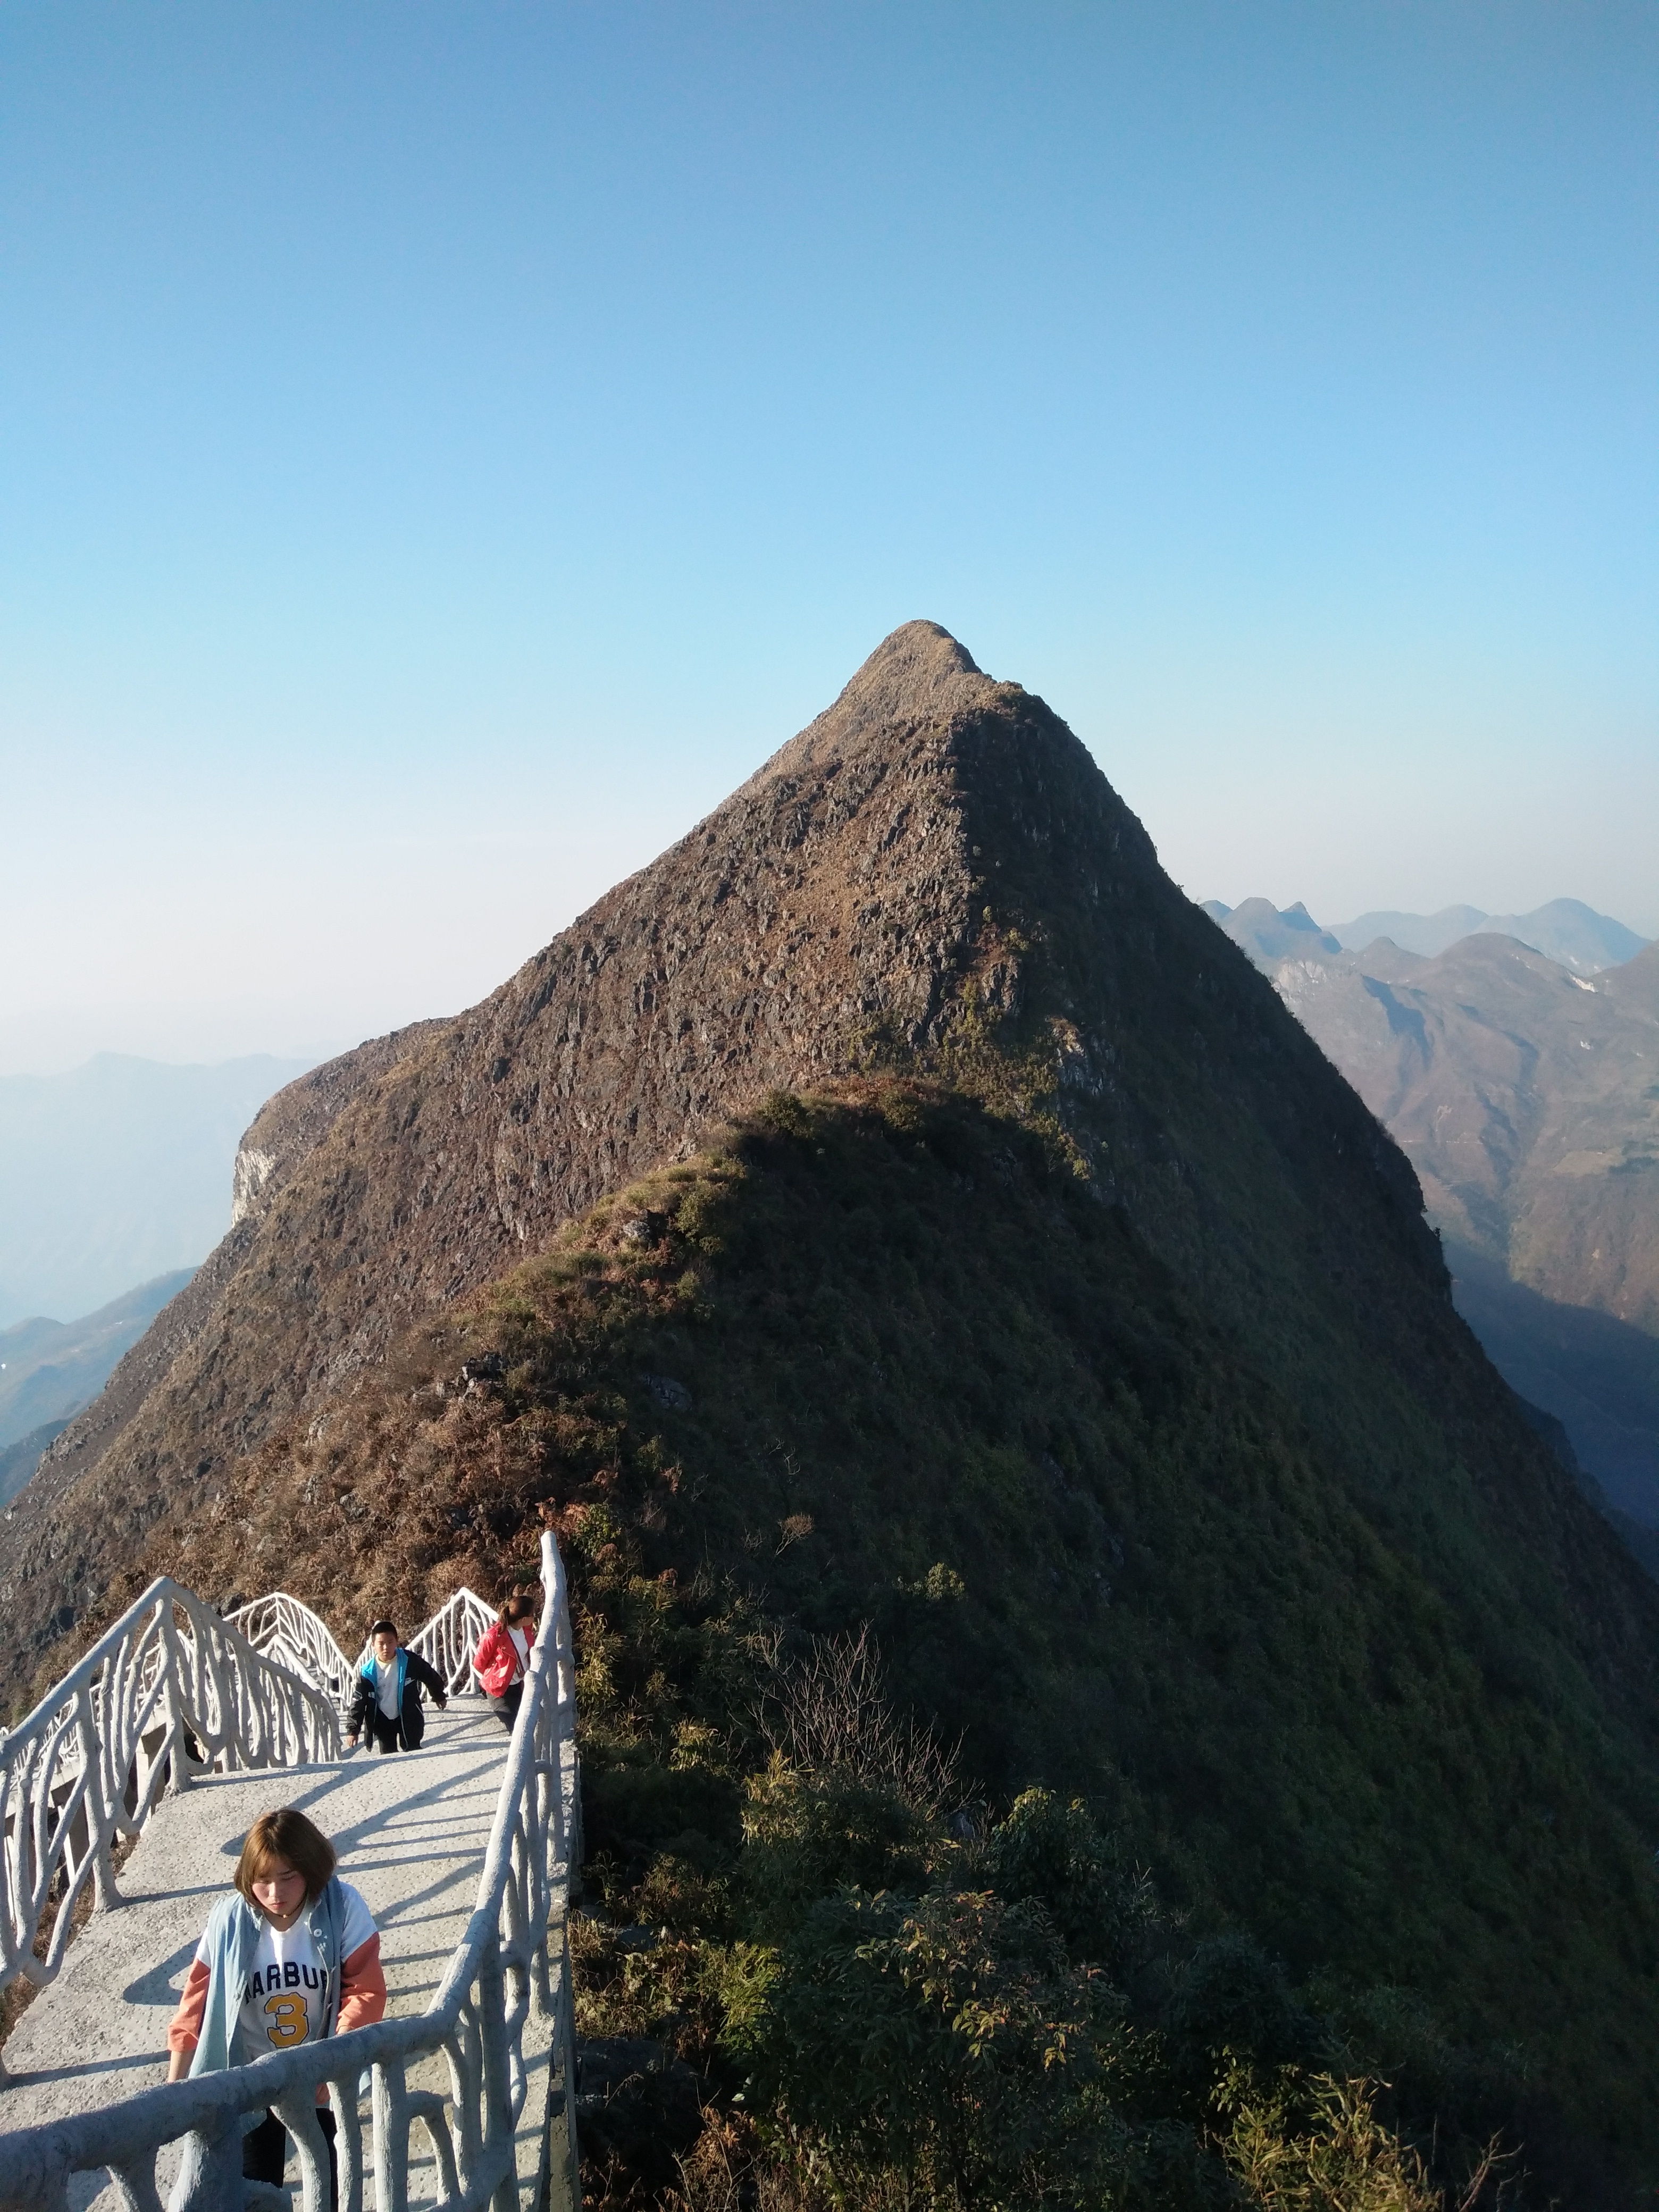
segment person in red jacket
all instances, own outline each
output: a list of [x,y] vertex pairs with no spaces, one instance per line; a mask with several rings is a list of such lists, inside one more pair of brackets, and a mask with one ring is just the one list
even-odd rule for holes
[[528,1592],[514,1592],[500,1607],[496,1620],[482,1638],[472,1663],[495,1713],[509,1733],[514,1726],[522,1697],[531,1643],[535,1633],[536,1601]]

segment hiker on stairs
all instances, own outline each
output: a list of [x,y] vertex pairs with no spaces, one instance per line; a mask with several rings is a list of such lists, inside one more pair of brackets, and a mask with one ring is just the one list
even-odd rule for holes
[[481,1638],[472,1663],[493,1711],[509,1733],[516,1723],[528,1663],[530,1644],[536,1632],[537,1601],[522,1590],[508,1595],[498,1609],[497,1619]]
[[[183,1998],[168,2031],[169,2081],[251,2062],[263,2055],[380,2021],[386,2011],[386,1990],[375,1923],[358,1890],[337,1878],[333,1845],[301,1812],[284,1808],[261,1814],[248,1832],[235,1869],[234,1891],[214,1907],[187,1976]],[[274,2112],[244,2121],[243,2178],[281,2185],[287,2152],[288,2133]],[[328,2148],[331,2203],[337,2202],[335,2118],[319,2088],[318,2118]]]
[[348,1749],[354,1748],[360,1735],[367,1731],[378,1753],[417,1749],[424,1735],[425,1718],[421,1697],[422,1685],[430,1691],[441,1711],[447,1703],[446,1686],[434,1668],[418,1654],[401,1647],[394,1623],[384,1618],[374,1623],[370,1634],[372,1654],[359,1674],[348,1721]]

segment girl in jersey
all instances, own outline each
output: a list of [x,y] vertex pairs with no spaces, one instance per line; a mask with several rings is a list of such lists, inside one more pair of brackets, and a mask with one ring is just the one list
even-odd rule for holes
[[[232,2065],[381,2020],[386,2011],[386,1991],[375,1923],[358,1890],[337,1878],[334,1847],[303,1814],[288,1808],[262,1814],[248,1832],[235,1870],[234,1891],[214,1908],[187,1977],[182,2002],[168,2030],[169,2081]],[[288,2139],[281,2121],[269,2112],[260,2123],[245,2122],[243,2177],[281,2185]],[[331,2203],[335,2198],[335,2116],[325,2107],[317,2115],[329,2147]]]
[[537,1602],[530,1594],[520,1591],[508,1596],[498,1610],[497,1620],[481,1638],[473,1663],[494,1711],[509,1732],[514,1728],[521,1701],[531,1643],[535,1633]]

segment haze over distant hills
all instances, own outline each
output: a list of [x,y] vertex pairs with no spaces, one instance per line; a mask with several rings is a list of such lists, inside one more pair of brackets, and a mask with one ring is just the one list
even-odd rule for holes
[[1254,897],[1233,909],[1217,901],[1203,902],[1203,909],[1267,973],[1277,961],[1314,949],[1334,954],[1343,950],[1335,935],[1321,928],[1300,902],[1280,912],[1266,897]]
[[155,1317],[190,1281],[192,1271],[184,1268],[142,1285],[92,1314],[68,1324],[38,1316],[0,1330],[0,1503],[10,1498],[27,1480],[42,1452],[74,1416],[100,1391],[118,1361],[143,1334]]
[[1490,915],[1470,905],[1454,905],[1428,916],[1396,910],[1374,910],[1347,922],[1321,926],[1300,902],[1281,912],[1267,898],[1254,897],[1232,908],[1215,900],[1202,902],[1204,909],[1261,964],[1291,956],[1316,941],[1326,951],[1361,951],[1386,938],[1401,950],[1426,957],[1435,957],[1475,933],[1512,936],[1577,975],[1589,976],[1632,959],[1647,941],[1621,923],[1574,899],[1555,899],[1525,915]]
[[98,1392],[118,1358],[142,1334],[162,1307],[185,1287],[192,1272],[186,1269],[164,1275],[131,1291],[97,1311],[69,1324],[36,1317],[0,1330],[0,1446],[9,1445],[41,1424],[69,1418]]
[[198,1266],[229,1225],[233,1167],[240,1136],[262,1104],[310,1063],[257,1055],[210,1066],[176,1066],[107,1053],[65,1074],[0,1077],[0,1328],[31,1317],[88,1316],[159,1276]]
[[1465,938],[1478,934],[1511,936],[1577,975],[1589,976],[1631,960],[1647,941],[1623,924],[1576,900],[1560,897],[1523,915],[1488,915],[1470,906],[1454,906],[1428,916],[1389,910],[1365,914],[1349,922],[1330,924],[1329,932],[1344,949],[1360,952],[1379,938],[1389,938],[1402,950],[1433,958]]

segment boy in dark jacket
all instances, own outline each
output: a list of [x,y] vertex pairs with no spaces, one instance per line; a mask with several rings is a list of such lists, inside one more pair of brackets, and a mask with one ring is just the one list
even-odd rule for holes
[[366,1731],[378,1753],[417,1748],[424,1734],[424,1714],[420,1694],[421,1685],[430,1690],[440,1710],[447,1705],[447,1692],[440,1676],[424,1659],[400,1646],[394,1624],[387,1619],[375,1621],[370,1632],[371,1656],[360,1672],[348,1721],[348,1747],[354,1749],[359,1736]]

